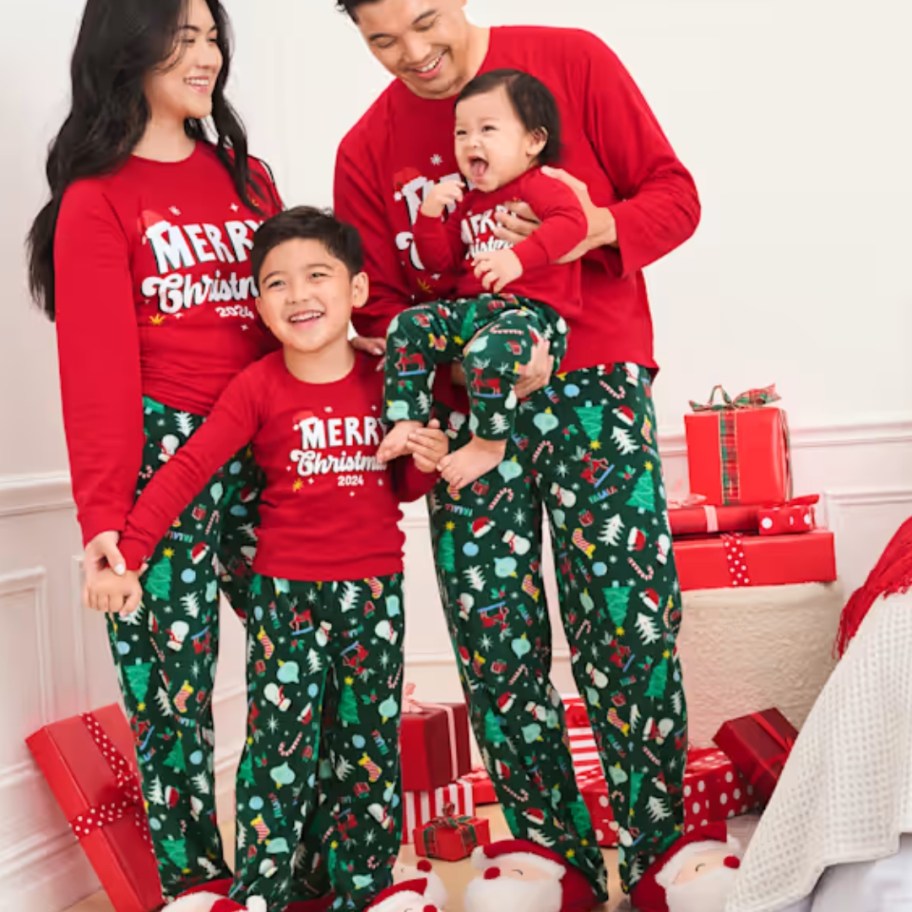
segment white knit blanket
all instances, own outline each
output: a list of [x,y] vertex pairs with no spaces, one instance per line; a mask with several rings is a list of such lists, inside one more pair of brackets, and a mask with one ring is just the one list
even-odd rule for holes
[[912,593],[877,601],[816,701],[800,733],[773,796],[748,847],[734,889],[725,906],[726,912],[778,912],[810,895],[826,867],[884,858],[897,852],[901,833],[912,833]]

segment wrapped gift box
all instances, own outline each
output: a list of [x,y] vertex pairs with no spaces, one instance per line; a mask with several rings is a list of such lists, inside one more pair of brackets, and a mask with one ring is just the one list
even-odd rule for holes
[[[683,788],[685,819],[685,832],[708,822],[724,820],[757,809],[758,800],[753,788],[736,769],[732,761],[721,749],[710,748],[689,750]],[[603,847],[612,847],[618,844],[618,827],[613,818],[605,781],[600,769],[594,769],[578,778],[581,792],[592,819],[597,843]]]
[[767,404],[779,399],[773,387],[748,391],[733,399],[722,391],[724,402],[718,406],[714,402],[715,393],[722,388],[716,386],[708,404],[690,403],[696,411],[685,416],[685,425],[690,491],[705,497],[708,503],[718,505],[777,503],[790,500],[792,485],[787,425],[785,411]]
[[446,861],[457,861],[469,856],[475,847],[489,844],[491,840],[488,821],[477,817],[456,815],[453,808],[447,807],[441,816],[433,819],[414,831],[413,836],[415,851],[418,856],[440,859]]
[[471,770],[471,758],[467,709],[465,704],[433,704],[414,701],[407,684],[400,730],[400,743],[402,778],[402,788],[406,791],[423,792],[442,787],[454,781]]
[[672,536],[716,534],[722,532],[756,532],[758,528],[758,507],[749,505],[727,506],[717,506],[702,504],[668,509],[668,516]]
[[95,871],[116,912],[148,912],[159,909],[163,902],[158,871],[149,836],[148,825],[135,764],[132,732],[120,708],[113,704],[90,714],[72,717],[42,728],[27,739],[27,744]]
[[466,781],[470,783],[472,787],[474,803],[479,806],[497,803],[497,799],[493,784],[487,772],[484,768],[476,768],[461,778],[462,781]]
[[761,507],[758,513],[758,530],[760,535],[785,535],[809,532],[816,527],[815,506],[819,499],[819,495],[810,495],[794,499],[786,503],[776,505]]
[[826,530],[815,530],[803,535],[769,536],[728,535],[674,541],[674,552],[680,587],[685,590],[748,586],[776,585],[809,582],[829,582],[836,579],[836,572],[833,534]]
[[443,787],[427,791],[404,791],[402,795],[403,813],[403,822],[402,839],[403,843],[411,843],[415,832],[435,818],[442,816],[448,807],[452,806],[454,814],[461,816],[475,817],[475,807],[472,783],[462,778]]
[[731,720],[722,725],[713,740],[731,759],[734,765],[751,785],[764,802],[769,802],[798,732],[778,709],[773,708]]
[[594,737],[582,697],[574,695],[564,695],[562,701],[564,706],[567,729],[569,747],[574,770],[577,776],[586,772],[593,767],[599,768],[600,763],[599,756]]

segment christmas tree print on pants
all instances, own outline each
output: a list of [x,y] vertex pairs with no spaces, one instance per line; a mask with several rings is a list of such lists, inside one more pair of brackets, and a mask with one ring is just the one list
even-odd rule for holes
[[[134,734],[142,786],[147,806],[151,833],[165,896],[174,897],[190,886],[229,876],[216,820],[214,794],[213,730],[211,700],[219,640],[219,588],[229,589],[235,611],[243,616],[256,540],[253,530],[258,519],[257,499],[260,474],[247,451],[229,461],[178,518],[154,552],[143,580],[144,596],[140,608],[129,617],[108,616],[109,640],[123,697]],[[169,408],[148,398],[144,400],[145,447],[138,491],[203,422],[201,417]],[[221,584],[213,560],[215,556],[223,567]]]
[[[614,818],[619,824],[621,884],[628,890],[682,830],[686,713],[675,643],[680,621],[680,601],[656,445],[650,377],[634,364],[617,364],[555,375],[547,388],[520,404],[514,435],[498,468],[458,493],[439,483],[430,499],[438,579],[474,730],[513,834],[561,851],[590,878],[600,899],[606,896],[605,869],[573,775],[560,699],[550,683],[551,631],[543,590],[538,530],[543,509],[548,510],[562,621],[569,645],[573,674],[588,711],[606,775]],[[467,421],[463,414],[437,409],[456,446],[467,438]]]
[[251,590],[254,607],[248,625],[248,732],[238,775],[236,876],[230,895],[241,901],[253,895],[265,897],[269,908],[282,909],[289,901],[335,892],[333,909],[358,912],[391,883],[391,868],[399,849],[401,829],[398,740],[402,680],[402,643],[404,628],[401,573],[391,576],[344,582],[309,583],[255,576]]

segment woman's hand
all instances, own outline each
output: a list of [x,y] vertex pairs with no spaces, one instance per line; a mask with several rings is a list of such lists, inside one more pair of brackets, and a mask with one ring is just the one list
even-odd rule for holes
[[554,357],[550,355],[550,344],[548,340],[541,339],[533,345],[530,361],[526,364],[520,367],[518,371],[520,378],[514,389],[517,398],[524,398],[545,387],[550,381],[554,366]]
[[354,336],[351,340],[352,347],[359,351],[375,356],[379,357],[384,355],[386,351],[386,342],[385,338],[377,337],[372,337]]
[[417,468],[424,473],[431,473],[437,471],[439,463],[449,452],[449,439],[441,429],[440,422],[436,419],[431,419],[426,427],[421,427],[413,431],[409,437],[407,447],[411,454]]

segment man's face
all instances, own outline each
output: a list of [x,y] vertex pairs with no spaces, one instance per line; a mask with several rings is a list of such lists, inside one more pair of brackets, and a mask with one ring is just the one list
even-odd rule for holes
[[427,99],[445,98],[456,94],[475,73],[469,72],[472,31],[464,12],[465,0],[376,0],[359,6],[355,11],[357,25],[374,56],[395,77],[403,81],[414,94]]

